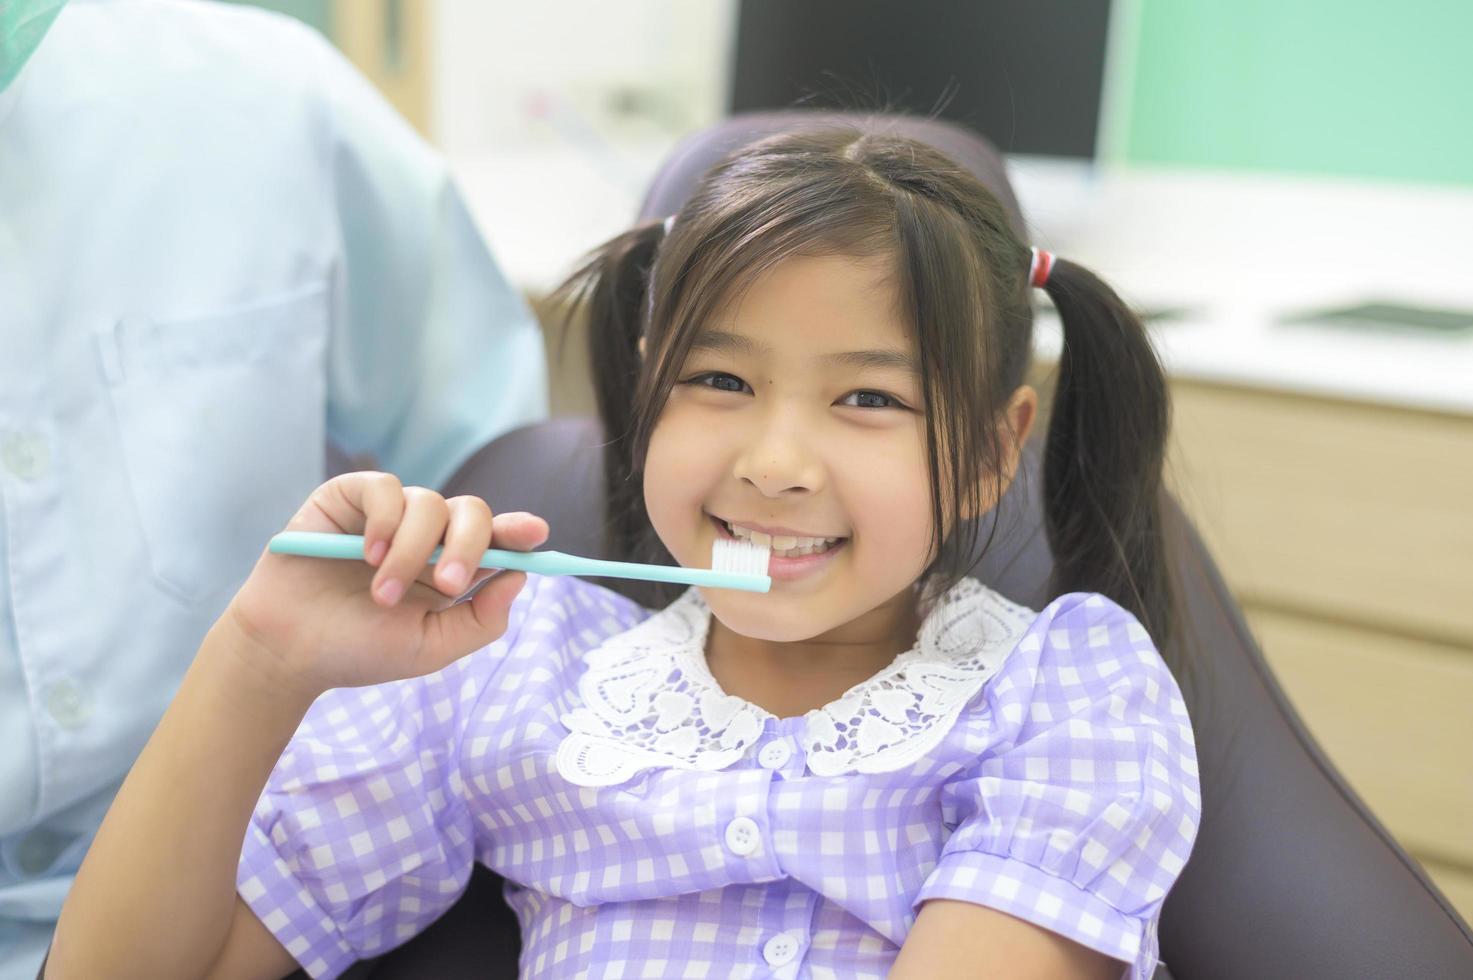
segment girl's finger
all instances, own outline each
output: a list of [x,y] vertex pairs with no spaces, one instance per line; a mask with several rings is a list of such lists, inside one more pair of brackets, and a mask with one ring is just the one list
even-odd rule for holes
[[546,541],[549,533],[549,528],[544,518],[525,512],[517,511],[496,515],[493,522],[491,547],[505,550],[528,551],[537,547]]
[[527,580],[526,572],[505,571],[497,574],[469,600],[430,614],[426,627],[422,652],[429,672],[442,669],[454,661],[499,639],[506,631],[511,605]]
[[398,479],[393,474],[369,471],[357,471],[335,476],[318,487],[287,524],[289,530],[352,534],[364,534],[367,546],[373,544],[368,539],[372,534],[382,541],[388,540],[397,524],[403,507],[402,492]]
[[442,540],[448,520],[448,512],[444,498],[435,492],[421,487],[403,487],[404,512],[371,587],[374,600],[385,606],[394,606],[417,578],[423,573],[432,553]]
[[473,496],[459,496],[445,501],[449,517],[442,554],[432,571],[433,585],[444,594],[453,598],[461,595],[471,583],[473,575],[478,568],[483,553],[490,545],[493,525],[491,508],[483,499]]
[[365,557],[369,565],[377,567],[381,564],[403,518],[406,504],[405,492],[398,477],[390,473],[371,473],[357,484],[358,505],[365,514]]
[[[491,547],[505,550],[530,551],[547,541],[549,531],[547,523],[541,518],[526,512],[517,511],[494,515],[492,525]],[[472,574],[471,584],[475,585],[496,574],[498,570],[476,568]],[[481,556],[476,555],[477,563]]]

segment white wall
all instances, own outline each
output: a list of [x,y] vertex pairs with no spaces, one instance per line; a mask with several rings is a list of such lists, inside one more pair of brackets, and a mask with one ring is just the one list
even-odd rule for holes
[[721,116],[726,94],[735,10],[734,0],[616,0],[610,3],[587,0],[435,0],[431,129],[437,142],[450,154],[474,154],[493,148],[543,143],[663,141],[711,123]]

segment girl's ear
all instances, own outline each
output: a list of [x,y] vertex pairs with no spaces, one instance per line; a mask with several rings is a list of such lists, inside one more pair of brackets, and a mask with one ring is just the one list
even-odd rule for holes
[[1027,384],[1018,386],[1010,398],[999,423],[1001,448],[998,471],[993,477],[983,473],[977,509],[975,513],[969,504],[963,507],[963,516],[970,520],[988,512],[996,505],[1011,484],[1020,463],[1022,451],[1037,417],[1038,401],[1037,392]]
[[640,335],[637,342],[637,348],[638,354],[641,360],[644,358],[646,351],[646,339],[644,335]]

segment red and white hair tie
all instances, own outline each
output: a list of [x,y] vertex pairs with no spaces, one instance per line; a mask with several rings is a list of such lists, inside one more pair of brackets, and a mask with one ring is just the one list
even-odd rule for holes
[[1029,279],[1031,286],[1041,288],[1046,285],[1054,263],[1054,256],[1050,253],[1034,247],[1031,249],[1032,255],[1029,272]]

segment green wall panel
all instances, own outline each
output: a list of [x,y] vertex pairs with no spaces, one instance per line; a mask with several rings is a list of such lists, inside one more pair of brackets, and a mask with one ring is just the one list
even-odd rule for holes
[[1127,162],[1263,171],[1284,171],[1443,183],[1473,183],[1473,0],[1123,0],[1137,4],[1134,70],[1129,87],[1126,144]]

